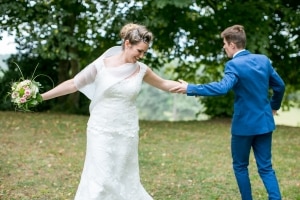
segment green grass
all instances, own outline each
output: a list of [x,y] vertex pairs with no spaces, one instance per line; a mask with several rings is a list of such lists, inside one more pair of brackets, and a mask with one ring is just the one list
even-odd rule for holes
[[[230,120],[211,120],[199,122],[166,122],[140,121],[140,143],[139,152],[141,180],[147,191],[157,200],[236,200],[240,199],[231,165],[230,146]],[[44,200],[62,200],[73,199],[80,177],[85,154],[85,130],[88,117],[84,116],[44,113],[0,112],[0,122],[1,126],[0,133],[1,140],[0,151],[0,200],[31,200],[35,199]],[[300,200],[300,128],[278,126],[273,137],[273,165],[279,180],[284,200]],[[253,155],[251,157],[250,172],[253,190],[254,200],[267,199],[264,187],[257,173]]]

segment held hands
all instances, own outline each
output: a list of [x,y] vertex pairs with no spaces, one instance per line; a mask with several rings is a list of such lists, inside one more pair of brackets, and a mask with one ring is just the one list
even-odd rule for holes
[[177,85],[179,86],[176,86],[170,89],[169,91],[173,93],[177,93],[186,94],[187,90],[188,83],[186,81],[179,79],[179,83],[181,83]]

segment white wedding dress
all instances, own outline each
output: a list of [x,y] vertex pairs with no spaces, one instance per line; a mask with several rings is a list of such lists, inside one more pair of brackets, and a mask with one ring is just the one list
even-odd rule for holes
[[112,68],[105,67],[103,59],[121,51],[121,47],[113,47],[75,76],[74,80],[77,88],[91,99],[90,112],[90,116],[87,129],[87,145],[85,162],[79,186],[74,200],[152,200],[152,198],[145,190],[140,181],[138,154],[139,131],[138,118],[135,102],[138,94],[141,88],[142,81],[147,68],[143,63],[127,64]]

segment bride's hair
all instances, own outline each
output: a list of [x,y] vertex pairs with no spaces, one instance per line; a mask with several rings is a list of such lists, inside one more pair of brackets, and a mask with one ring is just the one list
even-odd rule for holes
[[120,36],[123,41],[123,45],[124,43],[124,41],[127,40],[133,45],[134,45],[142,41],[143,42],[150,45],[153,39],[153,35],[145,26],[137,24],[131,23],[130,23],[123,26],[120,32]]

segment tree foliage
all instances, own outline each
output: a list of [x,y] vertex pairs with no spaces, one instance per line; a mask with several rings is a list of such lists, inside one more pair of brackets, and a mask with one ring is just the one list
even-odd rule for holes
[[[174,69],[170,69],[174,75],[174,79],[181,78],[190,82],[203,83],[210,81],[218,81],[222,76],[224,63],[228,60],[222,49],[221,31],[234,24],[243,24],[247,34],[247,49],[254,53],[263,53],[270,57],[274,66],[287,85],[287,94],[292,93],[299,90],[300,79],[298,77],[300,70],[298,66],[300,55],[299,49],[300,5],[294,0],[276,0],[272,1],[254,0],[241,1],[237,0],[203,0],[199,1],[189,0],[163,0],[125,1],[67,0],[58,0],[54,1],[42,0],[17,0],[13,1],[2,0],[0,19],[1,23],[0,32],[7,31],[16,35],[16,41],[18,45],[19,55],[26,57],[32,57],[51,61],[51,66],[43,66],[44,71],[52,70],[54,65],[57,72],[57,84],[75,75],[78,71],[100,55],[104,50],[113,45],[120,44],[120,40],[118,34],[121,27],[128,22],[135,22],[144,24],[155,34],[155,40],[145,61],[149,66],[157,69],[174,60],[178,60],[178,64]],[[232,100],[232,93],[223,97],[215,98],[201,98],[207,108],[207,114],[212,115],[230,116],[232,111],[230,104]],[[75,105],[76,110],[80,107],[78,94],[73,96],[64,97],[61,103],[69,102],[70,105]],[[286,95],[285,100],[286,106],[290,96]]]

